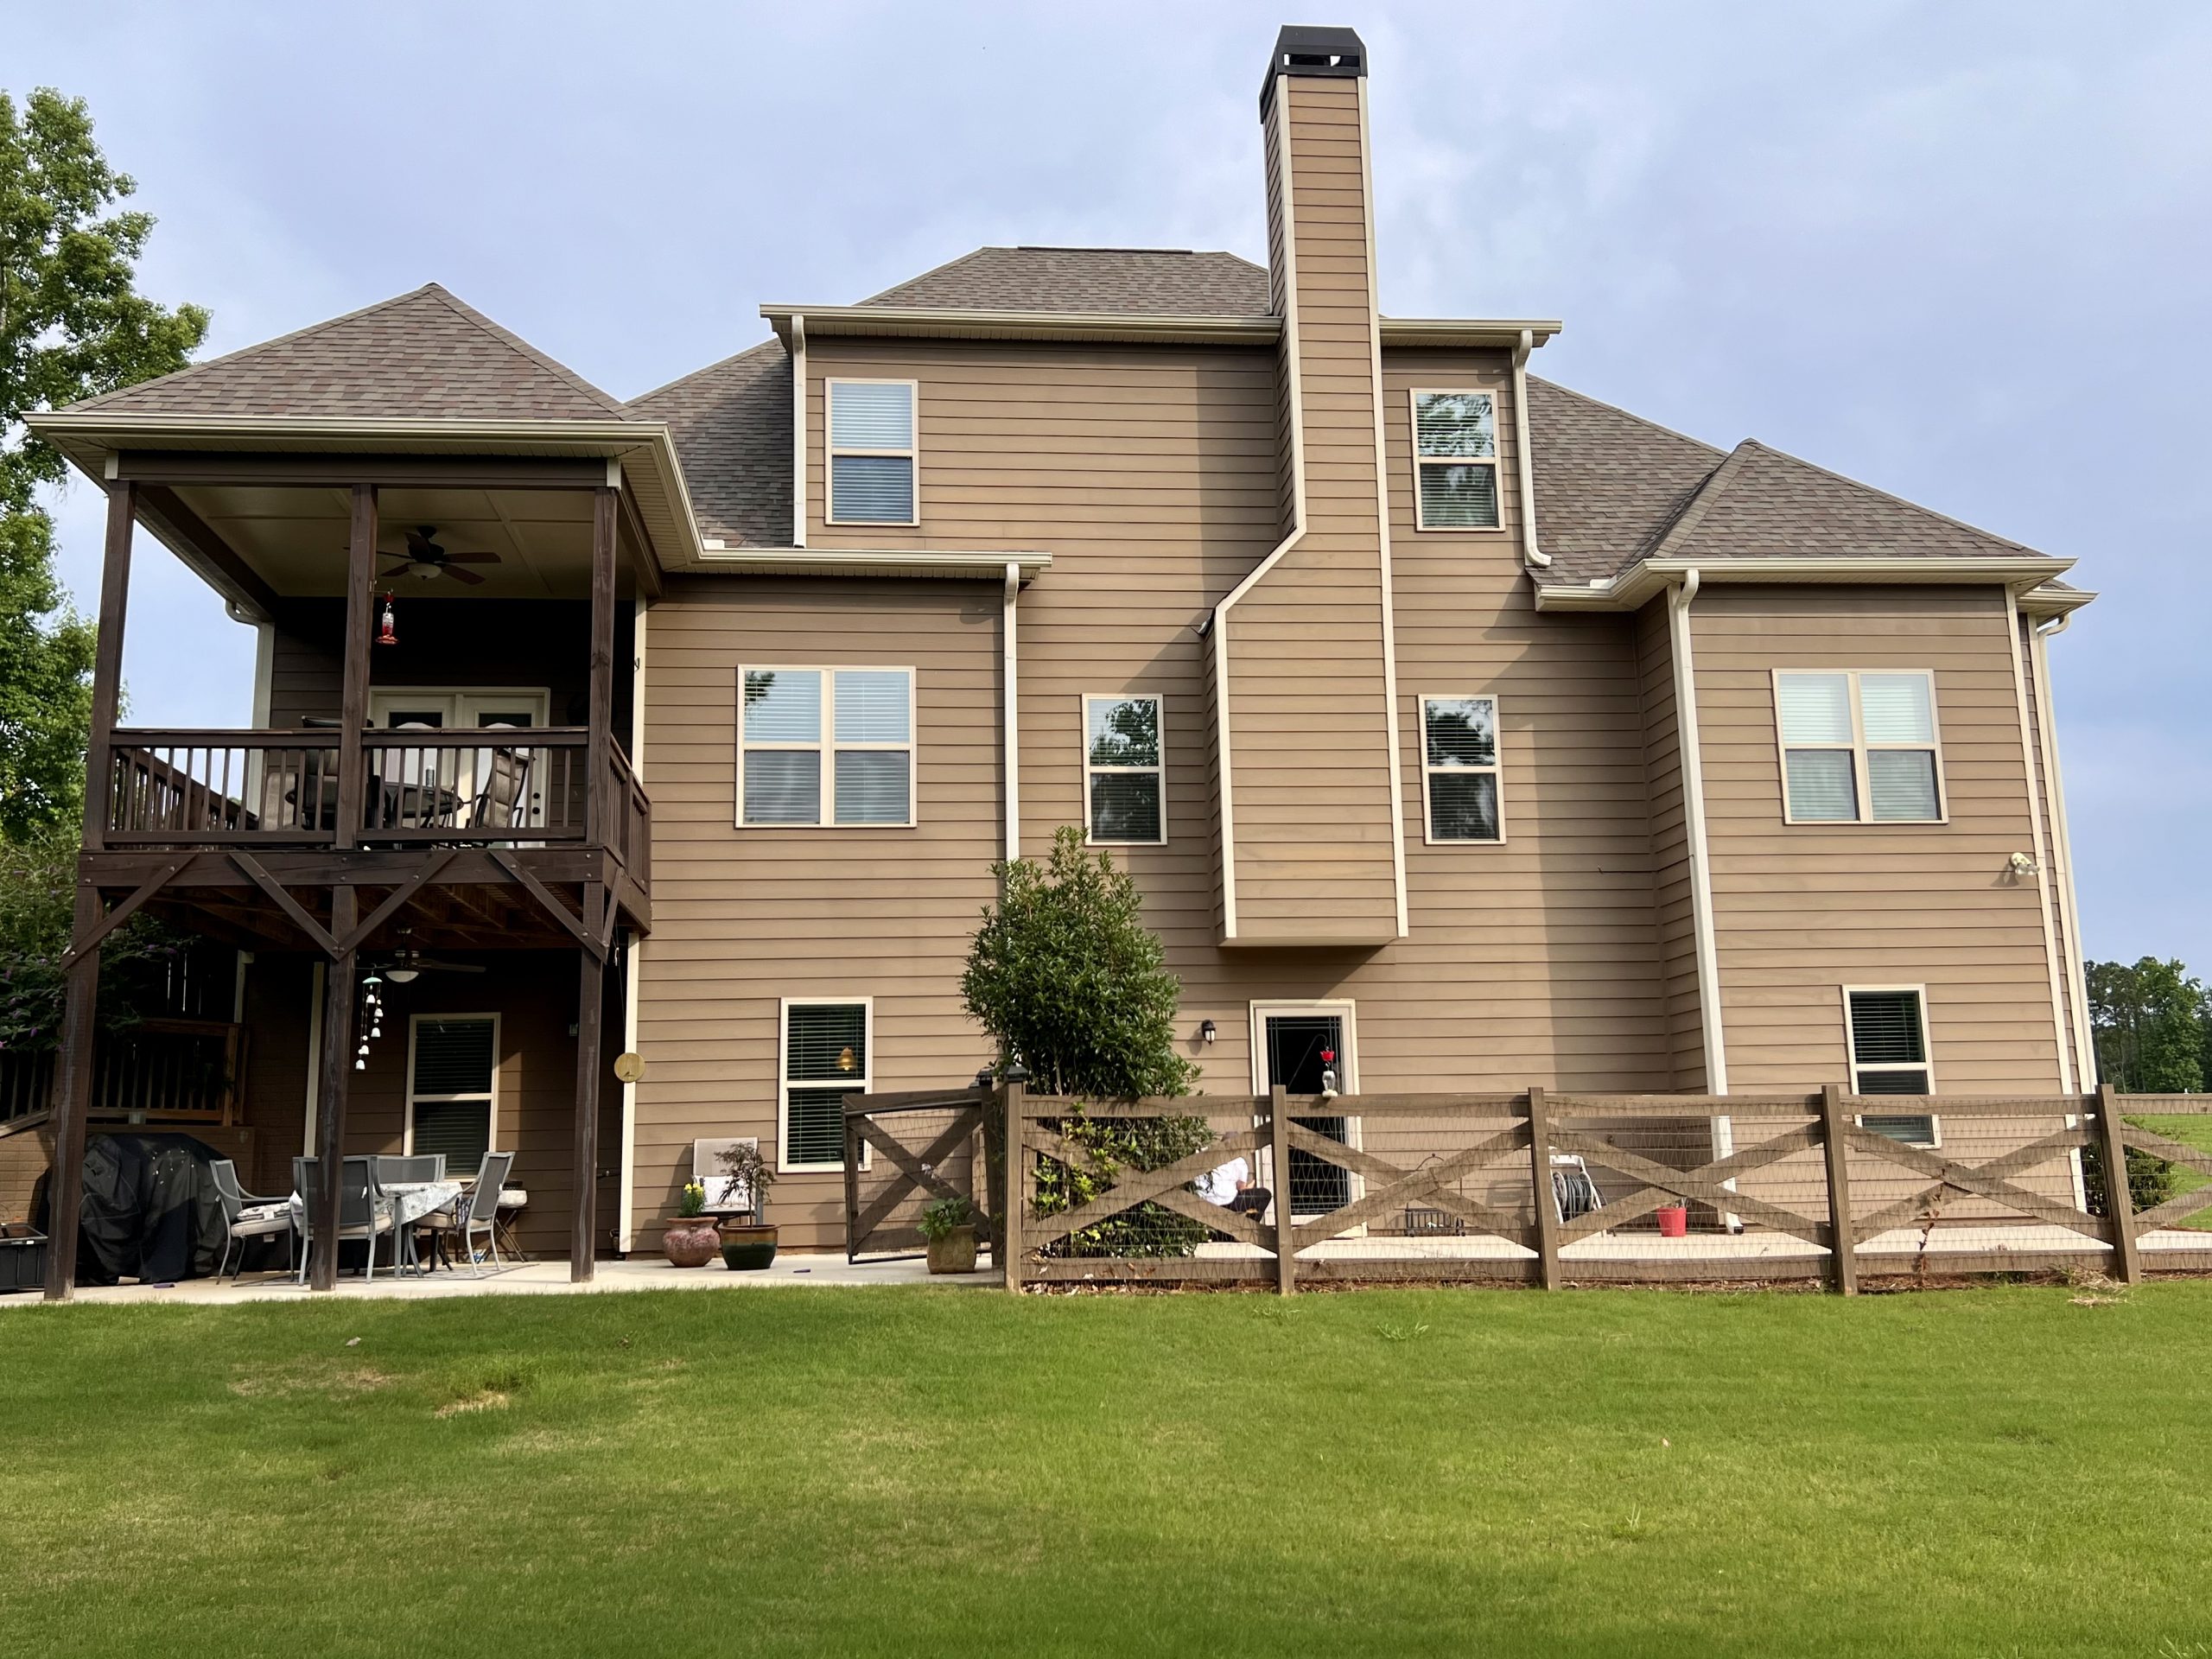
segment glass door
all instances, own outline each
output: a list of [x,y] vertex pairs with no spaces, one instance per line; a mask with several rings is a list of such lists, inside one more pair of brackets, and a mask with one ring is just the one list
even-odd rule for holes
[[[1350,1074],[1344,1016],[1339,1013],[1318,1011],[1262,1014],[1268,1086],[1280,1086],[1291,1095],[1317,1095],[1322,1091],[1324,1071],[1334,1071],[1337,1089],[1344,1091]],[[1324,1214],[1351,1202],[1356,1195],[1354,1175],[1342,1166],[1294,1147],[1288,1154],[1287,1189],[1294,1217]],[[1356,1145],[1353,1121],[1339,1115],[1295,1118],[1301,1126],[1343,1144]]]

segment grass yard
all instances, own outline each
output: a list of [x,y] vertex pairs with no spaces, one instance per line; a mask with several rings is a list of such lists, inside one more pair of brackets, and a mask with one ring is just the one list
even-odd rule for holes
[[[2212,1115],[2199,1114],[2184,1116],[2138,1116],[2128,1120],[2183,1144],[2212,1154]],[[2175,1166],[2175,1196],[2183,1196],[2212,1185],[2204,1176],[2185,1166]],[[2212,1207],[2179,1221],[2177,1225],[2202,1230],[2212,1230]],[[2208,1195],[2208,1205],[2212,1205],[2212,1195]]]
[[0,1470],[0,1647],[8,1655],[799,1654],[2046,1655],[2212,1656],[2212,1282],[2159,1283],[2101,1306],[2047,1287],[1887,1296],[1474,1292],[1052,1299],[921,1290],[759,1290],[203,1309],[121,1307],[0,1312],[9,1449]]

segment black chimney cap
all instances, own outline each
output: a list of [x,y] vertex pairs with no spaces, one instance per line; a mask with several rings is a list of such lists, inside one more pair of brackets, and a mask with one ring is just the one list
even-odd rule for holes
[[1268,110],[1277,76],[1284,74],[1319,77],[1359,78],[1367,73],[1367,54],[1359,34],[1349,28],[1304,25],[1285,25],[1279,33],[1262,88],[1260,100],[1262,119]]

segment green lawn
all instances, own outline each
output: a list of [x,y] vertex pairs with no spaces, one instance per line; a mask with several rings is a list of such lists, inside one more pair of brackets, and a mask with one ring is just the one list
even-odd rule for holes
[[[2199,1115],[2136,1116],[2128,1120],[2171,1140],[2206,1152],[2212,1152],[2212,1115]],[[2212,1185],[2204,1176],[2185,1166],[2175,1166],[2175,1196],[2182,1196]],[[2177,1226],[2212,1231],[2212,1207],[2178,1221]],[[2208,1195],[2207,1205],[2212,1206],[2212,1195]]]
[[2101,1306],[2048,1287],[1882,1296],[1488,1291],[1016,1300],[986,1292],[798,1289],[200,1309],[90,1306],[0,1313],[8,1452],[0,1461],[0,1651],[13,1654],[550,1655],[2122,1654],[2158,1659],[2212,1655],[2212,1282],[2170,1282]]

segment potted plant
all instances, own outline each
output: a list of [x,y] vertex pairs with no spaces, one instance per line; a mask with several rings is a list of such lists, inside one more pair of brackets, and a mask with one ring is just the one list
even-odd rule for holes
[[766,1191],[777,1179],[773,1162],[762,1153],[757,1141],[740,1141],[718,1151],[716,1157],[725,1173],[724,1194],[741,1192],[750,1202],[750,1220],[726,1218],[720,1224],[721,1251],[727,1268],[733,1271],[764,1270],[772,1263],[778,1251],[779,1230],[776,1224],[765,1223]]
[[962,1196],[938,1199],[923,1207],[918,1224],[927,1244],[927,1270],[931,1274],[968,1274],[976,1271],[978,1245],[974,1209],[969,1200]]
[[680,1196],[677,1215],[668,1222],[662,1241],[664,1254],[671,1265],[680,1268],[700,1268],[713,1257],[719,1242],[714,1221],[703,1214],[707,1193],[703,1184],[694,1180],[686,1183]]

